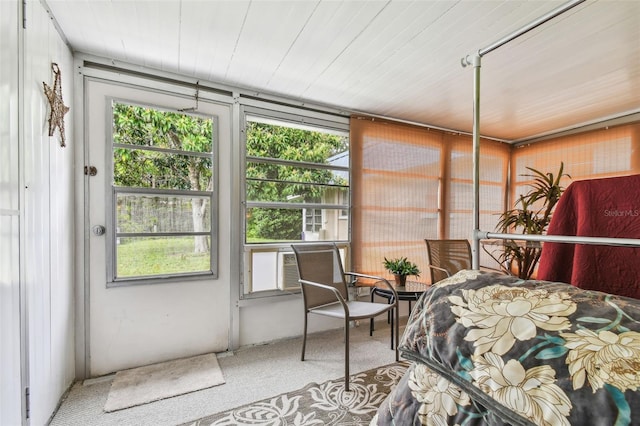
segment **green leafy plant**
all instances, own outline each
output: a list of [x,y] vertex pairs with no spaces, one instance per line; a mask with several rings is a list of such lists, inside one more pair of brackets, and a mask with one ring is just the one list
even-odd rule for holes
[[418,266],[414,263],[410,261],[405,257],[392,259],[387,259],[385,256],[383,264],[385,268],[395,275],[401,275],[406,276],[410,275],[419,276],[420,272]]
[[[503,233],[544,234],[551,220],[553,210],[564,191],[564,187],[560,183],[562,177],[566,176],[570,178],[568,174],[563,173],[564,164],[561,163],[557,174],[541,172],[535,169],[526,167],[532,173],[522,175],[533,179],[530,191],[520,196],[515,204],[515,208],[503,212],[496,227],[497,231]],[[497,259],[506,273],[514,274],[523,279],[529,279],[533,274],[540,257],[542,249],[540,244],[524,244],[511,240],[505,240],[502,252]]]

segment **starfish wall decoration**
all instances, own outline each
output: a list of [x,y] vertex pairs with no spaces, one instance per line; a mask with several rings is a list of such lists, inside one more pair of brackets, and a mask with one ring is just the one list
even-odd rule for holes
[[54,74],[54,84],[52,88],[43,81],[44,91],[46,96],[49,101],[50,106],[49,125],[49,136],[53,136],[56,128],[59,128],[60,140],[60,146],[65,147],[64,115],[69,111],[69,107],[65,106],[63,101],[61,85],[61,71],[56,63],[52,63],[51,67]]

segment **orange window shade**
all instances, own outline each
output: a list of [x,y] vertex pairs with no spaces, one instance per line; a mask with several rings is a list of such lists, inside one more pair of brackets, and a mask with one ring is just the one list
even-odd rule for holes
[[[465,238],[471,240],[474,220],[473,213],[473,149],[471,137],[466,136],[447,136],[447,144],[450,148],[450,173],[445,180],[448,193],[445,199],[445,214],[443,235],[449,238]],[[480,229],[484,231],[494,231],[500,215],[505,209],[506,201],[508,166],[511,149],[510,145],[489,140],[481,140],[480,144],[479,191]],[[480,250],[480,265],[495,268],[500,266],[486,251]]]
[[564,172],[572,177],[564,177],[561,182],[566,187],[573,181],[577,180],[599,178],[635,174],[640,172],[640,124],[630,124],[556,138],[515,149],[512,155],[512,184],[511,199],[516,200],[519,195],[528,191],[531,178],[524,176],[531,173],[526,167],[534,168],[544,173],[552,173],[556,175],[562,161],[564,165]]
[[[382,264],[384,258],[406,257],[417,264],[423,273],[421,279],[428,279],[425,238],[470,238],[473,223],[472,214],[472,140],[470,136],[454,135],[446,132],[398,123],[354,117],[351,122],[352,187],[352,257],[354,270],[375,275],[390,276]],[[481,151],[481,165],[485,166],[481,179],[483,215],[495,224],[494,212],[504,209],[507,169],[510,147],[493,141],[484,141]]]
[[[354,116],[351,121],[352,189],[352,264],[357,271],[389,277],[382,265],[384,258],[405,257],[418,264],[423,273],[421,279],[426,277],[426,259],[425,238],[470,238],[473,227],[473,152],[472,137],[400,123]],[[543,172],[558,173],[560,162],[564,162],[564,172],[572,176],[562,180],[565,187],[574,180],[640,173],[640,124],[630,124],[566,136],[515,148],[510,145],[483,139],[480,145],[480,230],[494,231],[501,213],[512,206],[519,194],[528,191],[530,167]],[[480,265],[495,267],[495,261],[481,250]],[[511,186],[507,187],[509,168]]]
[[418,127],[376,120],[352,118],[351,123],[352,186],[352,237],[353,241],[352,252],[353,267],[360,272],[378,275],[389,276],[383,266],[384,258],[406,257],[417,264],[426,273],[426,258],[423,238],[436,238],[438,228],[439,188],[442,163],[442,133]]
[[[466,136],[448,136],[446,141],[450,148],[450,173],[445,180],[448,184],[448,194],[446,201],[449,223],[445,224],[444,234],[449,238],[464,238],[471,239],[471,232],[473,228],[473,150],[471,137]],[[506,198],[506,187],[509,157],[511,149],[510,145],[489,140],[480,140],[480,205],[480,229],[488,231],[493,231],[498,220],[499,214],[504,211]]]

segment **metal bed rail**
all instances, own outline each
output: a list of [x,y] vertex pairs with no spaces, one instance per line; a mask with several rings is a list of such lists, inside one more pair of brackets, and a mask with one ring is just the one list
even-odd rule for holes
[[518,234],[500,233],[477,231],[475,236],[478,240],[491,239],[544,242],[569,243],[575,244],[598,245],[618,246],[627,247],[640,247],[640,239],[613,237],[599,237],[577,236],[551,235]]

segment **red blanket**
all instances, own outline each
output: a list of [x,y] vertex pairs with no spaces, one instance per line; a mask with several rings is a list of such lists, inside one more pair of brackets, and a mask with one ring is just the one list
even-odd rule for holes
[[[606,237],[640,238],[640,175],[577,181],[569,185],[558,202],[547,232],[548,235],[558,235]],[[640,248],[586,245],[548,242],[544,243],[537,275],[537,279],[564,282],[585,289],[601,291],[640,299]]]

